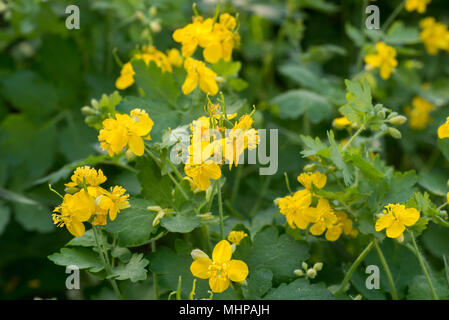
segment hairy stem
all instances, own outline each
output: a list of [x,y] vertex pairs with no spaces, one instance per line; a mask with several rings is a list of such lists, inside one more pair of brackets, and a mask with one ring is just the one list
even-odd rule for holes
[[393,300],[398,300],[397,292],[392,275],[390,269],[384,256],[379,245],[378,244],[376,239],[373,239],[374,244],[378,255],[380,260],[387,275],[387,278],[391,289],[391,293]]

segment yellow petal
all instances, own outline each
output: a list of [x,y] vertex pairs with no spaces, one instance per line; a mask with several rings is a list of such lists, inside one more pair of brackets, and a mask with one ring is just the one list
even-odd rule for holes
[[375,229],[376,231],[380,231],[386,228],[388,228],[394,223],[395,219],[393,215],[393,214],[389,213],[391,214],[386,214],[380,217],[377,221],[375,225]]
[[231,281],[238,282],[245,280],[248,275],[249,272],[248,267],[246,263],[240,260],[231,260],[229,263],[229,268],[228,275]]
[[76,220],[77,219],[72,218],[72,222],[69,224],[67,226],[68,231],[73,235],[77,237],[79,237],[83,235],[85,231],[85,227],[83,223]]
[[446,122],[438,128],[438,137],[441,139],[445,138],[449,138],[449,123]]
[[336,241],[340,236],[342,232],[342,227],[340,226],[334,226],[327,229],[325,236],[328,241]]
[[197,87],[198,81],[198,76],[196,72],[190,72],[192,73],[187,73],[187,76],[182,86],[182,90],[185,95],[189,94],[190,93]]
[[324,223],[318,222],[314,224],[313,224],[311,228],[310,229],[310,233],[313,235],[317,236],[321,235],[325,231],[326,227]]
[[214,262],[223,263],[230,261],[232,254],[232,249],[230,243],[226,240],[221,240],[215,247],[212,254],[212,258]]
[[420,218],[420,214],[417,209],[413,208],[408,208],[403,211],[400,214],[398,220],[406,226],[411,226],[415,224],[419,219]]
[[220,293],[226,290],[229,286],[230,282],[229,278],[225,277],[211,277],[209,280],[209,285],[211,289],[214,293]]
[[191,264],[190,269],[193,275],[201,279],[205,279],[209,278],[208,269],[211,264],[212,264],[212,260],[208,258],[201,258],[196,260]]
[[142,156],[144,153],[144,144],[143,139],[139,136],[135,135],[131,135],[129,138],[128,144],[133,153],[137,155],[138,156]]
[[404,233],[405,228],[404,224],[398,221],[395,221],[391,226],[387,228],[387,232],[386,233],[388,238],[397,238],[402,235],[403,231]]
[[221,43],[216,42],[208,46],[204,49],[203,54],[205,60],[210,63],[215,63],[219,61],[222,56],[222,48],[220,44]]

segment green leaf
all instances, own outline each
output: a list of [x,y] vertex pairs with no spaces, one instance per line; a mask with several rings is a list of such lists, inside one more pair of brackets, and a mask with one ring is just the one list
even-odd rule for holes
[[176,109],[177,107],[177,100],[179,93],[179,89],[175,82],[171,73],[169,72],[164,72],[152,61],[150,61],[148,67],[143,60],[132,61],[133,68],[136,74],[134,76],[137,85],[142,88],[150,99],[166,103],[169,108]]
[[417,28],[413,27],[406,27],[402,21],[395,21],[388,30],[385,38],[385,42],[391,45],[398,45],[415,44],[420,42],[419,32]]
[[32,231],[37,231],[43,233],[51,232],[55,229],[54,225],[51,219],[51,213],[49,209],[40,205],[30,205],[19,203],[15,203],[14,206],[15,218],[22,226],[25,230]]
[[358,29],[353,26],[348,22],[345,25],[345,31],[348,36],[354,43],[357,47],[362,47],[365,42],[365,38],[363,34]]
[[75,237],[66,244],[68,246],[73,246],[90,247],[94,247],[97,245],[95,239],[93,231],[93,229],[89,229],[80,237]]
[[118,244],[123,247],[129,247],[138,246],[147,243],[150,239],[152,233],[156,230],[153,226],[153,221],[156,215],[155,212],[148,210],[147,207],[155,204],[146,200],[137,198],[131,198],[130,203],[130,208],[124,210],[118,214],[117,218],[113,221],[108,222],[105,228],[108,232],[118,233]]
[[117,258],[121,261],[126,263],[129,262],[130,259],[132,255],[132,253],[128,248],[120,247],[114,247],[111,251],[111,253],[112,257]]
[[270,270],[273,274],[273,281],[278,282],[287,281],[294,278],[293,271],[299,267],[309,256],[307,243],[300,241],[296,241],[290,236],[286,234],[279,235],[278,230],[274,227],[268,227],[254,236],[254,243],[251,247],[249,239],[244,238],[238,247],[235,253],[235,259],[240,259],[247,263],[250,273],[260,268],[264,268]]
[[430,172],[420,172],[418,181],[419,185],[432,193],[439,196],[446,196],[449,191],[449,188],[447,184],[448,179],[443,170],[434,169]]
[[331,300],[333,299],[332,295],[326,288],[323,283],[317,284],[310,284],[307,279],[302,278],[296,280],[289,284],[282,283],[278,288],[270,290],[264,298],[268,300]]
[[152,158],[143,156],[137,160],[136,168],[139,170],[137,177],[141,185],[141,196],[146,199],[152,201],[163,208],[173,207],[172,190],[172,183],[167,175],[162,176],[159,168]]
[[131,256],[131,258],[127,264],[122,264],[116,267],[112,270],[112,274],[108,277],[112,278],[116,278],[118,280],[125,280],[130,279],[133,283],[147,279],[147,269],[145,268],[149,263],[148,259],[143,258],[143,253],[136,253]]
[[358,153],[353,153],[345,156],[345,160],[346,162],[350,162],[355,166],[360,169],[360,170],[364,176],[371,180],[375,181],[379,181],[386,176],[385,175],[385,174],[376,169],[374,165],[366,160]]
[[353,179],[353,177],[352,173],[349,168],[343,160],[343,158],[339,148],[336,142],[335,143],[334,135],[333,131],[328,131],[328,137],[330,144],[330,158],[337,168],[342,171],[344,182],[346,186],[348,186],[352,183]]
[[227,79],[228,78],[237,75],[241,68],[241,62],[239,61],[229,61],[227,62],[222,59],[221,58],[218,62],[212,65],[212,70],[219,76],[221,76]]
[[273,276],[272,272],[268,269],[262,268],[250,273],[246,283],[248,283],[247,287],[243,287],[242,289],[245,299],[250,300],[255,300],[261,298],[272,286],[272,280]]
[[447,257],[449,257],[449,229],[445,227],[440,226],[433,223],[430,223],[427,230],[424,231],[421,237],[423,243],[426,249],[434,256],[441,259],[442,259],[444,254]]
[[55,253],[47,257],[56,264],[62,266],[67,266],[74,265],[81,269],[86,269],[92,272],[97,272],[101,271],[104,267],[101,260],[96,252],[86,248],[62,248],[59,253]]
[[280,73],[288,77],[304,87],[318,91],[322,88],[322,82],[320,78],[320,75],[314,72],[310,69],[304,66],[294,63],[288,63],[290,64],[282,65],[279,69]]
[[19,70],[12,74],[4,77],[0,81],[2,95],[14,105],[19,110],[35,115],[41,116],[57,108],[58,106],[58,95],[56,90],[52,84],[46,82],[37,74],[29,70]]
[[315,139],[309,136],[304,136],[302,135],[300,136],[305,146],[305,149],[300,153],[305,157],[312,156],[317,154],[322,151],[328,148],[328,147],[325,143],[321,142],[320,138],[319,137],[315,137]]
[[161,221],[161,226],[162,226],[171,232],[188,233],[201,225],[201,218],[197,216],[190,216],[181,214],[177,214],[172,217],[164,217]]
[[0,235],[3,233],[10,220],[10,209],[6,205],[1,202],[0,203]]
[[[410,300],[433,300],[433,296],[431,292],[428,284],[424,275],[416,275],[410,283],[409,292],[406,299]],[[438,274],[432,277],[432,283],[434,287],[435,291],[437,295],[440,300],[445,300],[449,299],[449,287],[447,281],[443,275]]]
[[333,108],[326,99],[314,92],[302,89],[297,90],[291,90],[281,94],[272,99],[272,103],[277,105],[279,108],[279,115],[281,119],[296,119],[305,113],[312,123],[317,123],[329,117]]
[[[147,255],[150,262],[150,270],[158,275],[158,280],[160,287],[173,291],[177,291],[178,281],[180,275],[182,280],[181,285],[181,295],[183,299],[187,299],[192,289],[193,282],[194,278],[190,270],[190,266],[193,261],[192,257],[188,254],[177,254],[172,250],[163,246],[157,248],[157,251]],[[207,280],[197,279],[196,286],[195,299],[209,297],[208,290],[210,290]]]
[[403,203],[407,201],[411,197],[415,191],[414,187],[418,180],[418,178],[414,171],[408,171],[403,173],[399,172],[395,172],[388,184],[388,191],[383,199],[382,203],[385,205],[391,203]]
[[346,87],[347,91],[346,97],[347,103],[339,109],[340,113],[347,117],[350,122],[361,124],[365,123],[366,114],[373,109],[371,93],[371,90],[367,81],[364,77],[361,82],[359,81],[355,81],[345,80]]

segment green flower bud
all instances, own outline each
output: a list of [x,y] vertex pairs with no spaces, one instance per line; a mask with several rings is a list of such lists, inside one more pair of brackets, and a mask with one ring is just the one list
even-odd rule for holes
[[386,116],[385,111],[381,110],[382,111],[377,112],[377,116],[378,118],[383,120],[383,118],[384,120]]
[[304,169],[305,172],[312,172],[316,170],[317,165],[315,164],[309,164],[305,166]]
[[407,121],[407,118],[405,116],[399,115],[394,117],[390,119],[389,118],[389,123],[393,125],[401,125]]
[[308,268],[308,264],[306,262],[302,262],[302,268],[305,270],[309,269]]
[[317,272],[322,270],[323,266],[323,263],[322,262],[318,262],[314,264],[313,269],[317,271]]
[[303,276],[304,274],[304,272],[300,269],[295,269],[294,272],[295,275],[299,277]]
[[200,259],[203,258],[207,258],[208,260],[209,256],[201,250],[199,249],[195,249],[191,251],[191,255],[194,260]]
[[82,114],[87,115],[95,115],[97,114],[96,110],[89,106],[85,106],[81,108],[81,110]]
[[311,268],[309,269],[308,269],[306,274],[308,278],[312,279],[316,277],[317,273],[317,271],[315,269]]
[[388,132],[393,138],[397,139],[401,139],[402,135],[400,131],[395,128],[391,127],[388,128]]

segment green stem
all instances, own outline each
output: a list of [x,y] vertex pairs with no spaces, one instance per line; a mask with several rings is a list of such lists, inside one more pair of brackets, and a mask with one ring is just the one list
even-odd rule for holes
[[[107,255],[105,251],[102,248],[98,239],[98,234],[97,227],[93,225],[93,231],[98,251],[98,252],[103,263],[106,271],[107,276],[111,275],[111,268],[110,264],[108,264],[106,259]],[[117,285],[116,281],[113,279],[109,279],[109,280],[114,291],[119,299],[123,299],[123,298]]]
[[240,183],[243,171],[243,166],[238,166],[236,170],[237,171],[236,174],[233,186],[233,188],[230,200],[230,204],[233,204],[238,194]]
[[351,137],[348,141],[343,147],[342,150],[342,152],[344,152],[357,136],[365,129],[364,125],[362,125]]
[[220,181],[219,179],[216,181],[218,198],[219,213],[219,217],[220,233],[220,238],[223,239],[224,239],[224,234],[223,215],[223,209],[222,198]]
[[438,300],[438,297],[435,290],[432,282],[431,279],[429,271],[425,263],[423,256],[422,256],[418,247],[416,243],[414,235],[412,231],[409,231],[412,241],[415,252],[416,255],[418,259],[422,270],[424,274],[429,287],[433,296],[434,300]]
[[438,207],[437,210],[439,211],[445,207],[447,204],[448,206],[448,202],[445,202],[445,203]]
[[401,12],[405,5],[406,0],[403,0],[395,9],[387,19],[382,28],[383,31],[386,31],[390,25],[394,20],[400,12]]
[[391,289],[391,293],[393,300],[398,300],[397,292],[392,275],[389,267],[380,247],[377,242],[376,239],[373,239],[374,244],[378,255],[380,260],[387,275],[387,278]]
[[374,241],[371,241],[367,246],[361,253],[353,263],[347,273],[346,273],[344,278],[340,286],[336,292],[334,293],[336,294],[344,292],[344,290],[346,286],[350,280],[352,276],[352,275],[360,264],[364,259],[370,251],[374,245]]
[[262,189],[256,201],[256,202],[250,212],[250,216],[254,216],[259,208],[261,203],[262,203],[263,199],[268,191],[269,185],[271,181],[271,177],[273,176],[267,176],[262,187]]
[[[155,297],[156,300],[159,300],[160,298],[159,292],[158,279],[157,275],[154,271],[153,273],[153,282]],[[151,243],[151,246],[152,252],[156,252],[156,244],[154,239]]]

